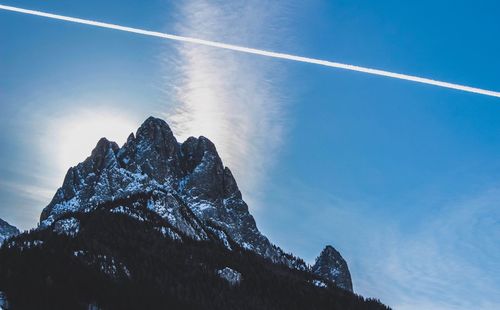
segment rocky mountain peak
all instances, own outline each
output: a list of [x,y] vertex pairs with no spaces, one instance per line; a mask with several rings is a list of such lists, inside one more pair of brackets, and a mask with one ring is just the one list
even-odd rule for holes
[[222,162],[217,152],[214,144],[208,139],[202,136],[198,137],[200,138],[190,137],[181,145],[182,154],[184,161],[184,168],[187,173],[192,173],[197,166],[201,164],[204,159],[206,160],[205,156],[210,157],[216,161],[215,166],[221,166]]
[[159,118],[149,117],[139,128],[135,135],[131,134],[118,154],[118,158],[123,167],[127,170],[145,174],[157,181],[159,183],[163,183],[171,178],[178,178],[182,175],[180,159],[180,147],[171,130],[167,123]]
[[312,268],[312,272],[326,280],[333,282],[338,286],[344,289],[352,292],[353,290],[352,282],[350,273],[346,262],[338,251],[331,245],[327,245],[323,250],[316,260],[315,264]]
[[163,147],[168,148],[178,144],[168,124],[164,120],[154,117],[150,117],[144,121],[137,131],[136,135],[136,139],[141,140],[146,140],[151,142],[155,145],[159,147]]
[[105,165],[115,164],[116,160],[115,155],[118,150],[119,150],[119,146],[115,142],[107,140],[106,138],[101,138],[98,142],[95,148],[92,150],[91,155],[87,160],[92,162],[92,167],[94,172],[99,172],[107,166]]
[[18,234],[19,234],[19,230],[14,226],[11,225],[5,221],[1,219],[0,220],[0,245],[7,239]]
[[226,198],[224,194],[224,167],[222,162],[213,143],[205,137],[201,136],[198,138],[190,137],[181,145],[183,166],[187,175],[184,180],[183,190],[191,196],[198,197],[205,200],[214,201]]
[[91,153],[91,157],[95,158],[96,157],[105,157],[109,150],[110,150],[114,153],[119,150],[119,146],[114,142],[107,139],[103,137],[98,142],[96,146],[92,151]]
[[128,136],[126,143],[130,143],[131,141],[135,140],[135,136],[133,132]]
[[340,255],[340,254],[334,247],[330,245],[326,245],[324,249],[322,251],[320,255],[320,256],[329,257],[335,257]]
[[183,165],[183,169],[188,176],[184,185],[186,189],[190,191],[193,195],[197,195],[206,199],[213,200],[229,198],[233,197],[238,199],[242,199],[241,193],[238,188],[237,184],[229,168],[224,166],[214,144],[206,137],[200,136],[199,138],[189,137],[181,146]]
[[214,144],[206,137],[191,137],[181,144],[178,143],[167,123],[161,119],[150,117],[140,126],[135,135],[131,134],[121,148],[103,137],[87,159],[76,166],[69,169],[63,183],[48,206],[43,211],[41,217],[41,228],[52,225],[68,212],[90,212],[100,205],[114,201],[136,199],[132,197],[150,197],[146,200],[136,201],[128,201],[127,205],[144,205],[156,212],[174,227],[195,240],[205,240],[209,232],[215,233],[225,240],[227,237],[247,250],[253,251],[273,261],[304,270],[308,268],[303,261],[285,253],[269,241],[258,229],[254,219],[251,215],[230,169],[224,165]]

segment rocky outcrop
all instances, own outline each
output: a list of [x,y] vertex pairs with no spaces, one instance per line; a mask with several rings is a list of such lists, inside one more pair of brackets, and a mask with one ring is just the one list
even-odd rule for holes
[[329,245],[327,245],[323,250],[317,259],[312,269],[313,273],[330,282],[332,282],[339,287],[340,287],[351,292],[353,292],[352,282],[350,273],[346,262],[341,255],[336,249]]
[[217,275],[222,278],[226,280],[231,286],[235,286],[241,283],[242,277],[241,273],[235,270],[228,267],[219,270],[217,270]]
[[15,227],[11,225],[5,221],[1,219],[0,220],[0,245],[2,245],[5,240],[9,238],[18,234],[19,234],[19,230]]

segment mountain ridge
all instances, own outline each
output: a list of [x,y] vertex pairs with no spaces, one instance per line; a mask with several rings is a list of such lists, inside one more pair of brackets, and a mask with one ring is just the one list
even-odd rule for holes
[[[283,263],[292,268],[303,270],[311,269],[304,261],[287,254],[261,234],[229,168],[224,166],[214,144],[204,136],[187,138],[184,142],[179,143],[167,123],[160,118],[148,117],[135,133],[131,133],[122,147],[105,138],[101,138],[89,156],[82,162],[68,170],[62,186],[57,191],[49,205],[43,210],[40,218],[42,227],[51,224],[61,213],[90,209],[97,203],[118,199],[140,192],[146,193],[155,192],[158,200],[149,202],[157,212],[170,221],[172,225],[198,240],[204,239],[206,234],[196,235],[197,228],[192,227],[186,222],[181,223],[178,219],[183,219],[179,212],[180,205],[184,204],[202,221],[217,228],[241,246],[277,263]],[[352,292],[352,284],[347,264],[323,267],[334,270],[325,280],[335,282],[341,287]]]
[[235,309],[272,309],[389,310],[377,300],[364,298],[347,291],[309,272],[274,263],[251,250],[246,250],[228,237],[227,244],[222,242],[216,231],[205,230],[207,240],[195,240],[173,226],[164,218],[147,206],[152,194],[138,193],[133,196],[97,204],[92,211],[67,212],[49,226],[41,227],[11,238],[0,249],[0,294],[12,309],[93,309],[97,310],[112,309]]
[[[214,144],[205,137],[190,137],[182,143],[177,142],[167,122],[150,116],[139,128],[136,133],[131,133],[122,147],[102,137],[89,156],[76,166],[69,168],[62,185],[56,192],[51,202],[42,211],[38,228],[11,239],[0,251],[0,262],[7,260],[4,270],[0,265],[0,289],[2,289],[2,277],[13,273],[10,265],[25,269],[19,261],[10,261],[8,257],[17,257],[22,263],[25,252],[58,253],[63,261],[76,257],[84,266],[73,268],[85,268],[90,263],[112,278],[115,271],[121,273],[119,283],[134,283],[137,271],[134,267],[145,268],[127,256],[130,251],[137,251],[134,247],[125,243],[118,247],[106,236],[102,236],[102,231],[109,231],[110,236],[120,239],[131,233],[128,228],[118,227],[114,230],[107,229],[122,221],[123,216],[136,222],[133,226],[141,225],[140,231],[151,231],[146,235],[162,244],[157,234],[167,240],[190,247],[192,243],[208,246],[207,251],[220,258],[211,268],[216,268],[215,274],[231,282],[231,286],[237,287],[251,283],[245,261],[255,260],[252,255],[264,260],[254,272],[261,272],[260,268],[271,268],[273,277],[295,279],[300,279],[295,288],[312,286],[327,290],[337,298],[363,305],[363,300],[352,296],[352,282],[347,264],[338,251],[331,246],[326,246],[312,267],[301,259],[285,252],[260,232],[229,168],[224,166]],[[225,256],[234,256],[235,262],[239,261],[239,267],[220,265]],[[23,284],[9,286],[7,281],[8,292],[19,303],[18,291]],[[104,248],[98,251],[109,252],[105,257],[88,244],[104,244]],[[158,258],[160,266],[176,257]],[[179,252],[189,260],[190,254],[174,246]],[[60,265],[72,272],[71,263],[67,262]],[[42,283],[35,291],[51,289]],[[154,271],[149,268],[145,275],[154,276]],[[378,309],[380,302],[374,301],[373,306]],[[102,297],[100,302],[109,301],[109,297]],[[42,275],[48,267],[40,266]],[[257,281],[263,281],[267,276],[262,275]],[[98,227],[88,222],[98,221]],[[96,215],[109,221],[104,223]],[[186,289],[191,290],[192,284],[187,284]],[[82,276],[77,281],[88,281]],[[265,286],[270,283],[255,282]],[[73,252],[66,252],[70,248],[74,248]],[[369,299],[366,305],[372,304]]]
[[69,169],[63,182],[63,186],[59,188],[51,202],[43,211],[41,217],[41,226],[48,225],[61,213],[89,208],[93,204],[122,197],[137,192],[162,191],[168,197],[175,195],[181,198],[200,219],[209,220],[226,229],[232,238],[241,245],[254,250],[258,253],[277,262],[283,262],[296,268],[307,269],[306,265],[301,261],[291,261],[258,230],[254,218],[248,211],[248,207],[242,198],[236,182],[229,168],[224,166],[213,143],[202,135],[198,138],[191,137],[182,143],[178,143],[166,122],[158,118],[150,117],[139,128],[136,134],[131,134],[121,149],[116,143],[103,138],[99,141],[89,157],[76,166]]

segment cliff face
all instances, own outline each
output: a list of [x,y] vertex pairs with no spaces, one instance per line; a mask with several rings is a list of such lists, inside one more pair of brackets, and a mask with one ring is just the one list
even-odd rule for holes
[[312,268],[312,272],[317,275],[336,284],[337,286],[349,291],[353,291],[351,276],[346,262],[340,254],[336,249],[329,245],[324,248],[324,249],[316,260],[315,264]]

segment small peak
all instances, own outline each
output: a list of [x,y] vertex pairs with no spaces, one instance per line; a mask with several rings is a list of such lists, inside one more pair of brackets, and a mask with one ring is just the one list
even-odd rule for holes
[[150,116],[144,121],[143,126],[144,124],[157,123],[165,123],[165,124],[167,123],[163,120],[162,119],[151,116]]
[[181,146],[182,150],[185,154],[190,154],[191,158],[196,152],[200,161],[205,151],[207,151],[218,156],[216,148],[214,144],[207,138],[203,136],[199,136],[198,138],[191,136],[183,142]]
[[[115,142],[107,140],[106,138],[101,138],[92,152],[90,157],[86,159],[84,163],[90,161],[92,164],[92,170],[95,172],[101,171],[105,165],[108,165],[112,161],[116,161],[115,156],[119,149],[119,146]],[[111,154],[111,157],[107,156]]]
[[341,254],[334,248],[334,247],[330,245],[326,245],[322,252],[321,251],[321,255],[327,255],[331,256],[332,255],[337,256]]
[[216,148],[213,142],[207,138],[203,136],[199,136],[198,140],[203,149],[206,150],[212,151],[213,153],[217,153]]
[[99,155],[105,155],[108,151],[110,149],[114,152],[116,152],[119,148],[119,147],[115,142],[111,141],[110,142],[107,138],[103,137],[98,142],[96,146],[91,153],[93,158]]
[[315,264],[312,267],[313,273],[321,277],[326,280],[333,282],[339,287],[352,292],[353,290],[351,277],[347,263],[338,251],[331,245],[327,245],[323,250],[316,260]]
[[0,218],[0,229],[8,228],[9,229],[18,233],[19,233],[19,230],[14,226],[10,224],[6,221]]
[[330,261],[345,262],[340,253],[334,247],[330,245],[326,245],[324,249],[322,251],[317,259],[317,261],[321,260],[322,261]]
[[20,232],[16,227],[1,219],[0,220],[0,247],[4,241],[5,240],[11,237],[19,234]]
[[130,134],[127,139],[127,142],[125,143],[131,143],[135,138],[135,136],[133,132],[131,133]]
[[188,137],[182,144],[188,146],[192,146],[197,144],[198,143],[198,139],[192,136]]
[[143,122],[139,129],[144,128],[168,128],[170,131],[170,128],[166,121],[165,121],[162,119],[151,116],[150,116]]
[[160,139],[173,140],[175,139],[171,130],[168,124],[164,120],[157,118],[151,116],[147,118],[139,128],[136,135],[137,138],[146,138],[150,140],[156,140]]
[[105,137],[101,137],[103,138],[100,138],[97,144],[97,146],[102,145],[110,144],[109,143],[110,141]]
[[[183,163],[184,169],[190,174],[198,164],[199,165],[203,160],[205,153],[209,154],[211,158],[215,158],[217,162],[221,162],[220,158],[217,152],[214,144],[207,138],[203,136],[197,137],[199,138],[190,137],[182,143],[181,148],[182,153],[184,162]],[[222,166],[222,163],[219,164]]]

